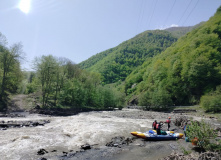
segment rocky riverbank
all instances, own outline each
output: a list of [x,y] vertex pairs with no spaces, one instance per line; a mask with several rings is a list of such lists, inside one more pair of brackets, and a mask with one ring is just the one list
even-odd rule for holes
[[32,127],[43,126],[48,123],[50,123],[50,121],[49,120],[45,120],[29,121],[12,121],[14,120],[8,121],[4,121],[4,120],[0,122],[0,130],[5,130],[10,128],[14,128],[27,127]]

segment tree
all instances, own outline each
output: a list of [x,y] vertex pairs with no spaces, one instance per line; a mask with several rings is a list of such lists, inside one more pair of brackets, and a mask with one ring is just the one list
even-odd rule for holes
[[56,58],[51,55],[47,56],[43,56],[35,59],[35,63],[34,64],[36,72],[36,77],[38,80],[34,79],[32,83],[35,85],[29,84],[28,88],[31,92],[35,88],[36,84],[34,83],[39,82],[41,90],[42,96],[42,107],[50,107],[52,106],[57,107],[65,106],[71,108],[91,107],[96,108],[101,108],[122,106],[123,99],[123,95],[119,94],[120,93],[109,88],[103,87],[101,84],[101,78],[100,74],[86,71],[81,69],[75,64],[69,60],[65,58]]
[[10,81],[10,78],[17,74],[18,77],[14,77],[16,78],[20,78],[19,77],[18,73],[20,72],[20,63],[19,61],[22,57],[23,52],[21,43],[17,43],[19,44],[15,44],[8,49],[4,46],[1,46],[0,59],[0,67],[2,72],[1,79],[1,91],[0,100],[2,101],[6,101],[7,94],[6,92],[8,88],[9,90],[9,86],[13,87],[13,84],[15,87],[13,91],[16,92],[16,85],[19,85],[16,83],[14,84],[15,81]]
[[43,56],[35,59],[35,63],[34,65],[37,72],[37,74],[40,80],[42,92],[42,103],[43,107],[46,107],[48,104],[49,96],[51,96],[50,94],[54,93],[53,92],[53,84],[56,78],[56,74],[58,70],[59,65],[56,59],[51,55],[47,56]]

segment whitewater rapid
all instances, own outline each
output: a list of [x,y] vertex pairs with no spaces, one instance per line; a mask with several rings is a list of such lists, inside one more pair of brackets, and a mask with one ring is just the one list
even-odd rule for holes
[[[118,136],[122,136],[129,137],[131,131],[145,131],[151,128],[152,123],[153,119],[136,119],[115,117],[114,115],[110,114],[112,112],[106,111],[101,112],[95,112],[81,113],[77,115],[66,117],[53,117],[34,115],[29,115],[24,118],[0,118],[0,121],[6,121],[15,120],[19,121],[40,120],[50,120],[50,122],[44,126],[31,127],[15,128],[10,128],[6,130],[0,130],[0,141],[1,159],[8,160],[16,160],[35,159],[39,158],[37,151],[42,148],[49,151],[56,150],[60,151],[65,150],[78,150],[80,146],[85,144],[96,145],[100,146],[104,145],[111,140],[111,138]],[[133,112],[133,110],[125,110],[123,111],[114,111],[117,112]]]

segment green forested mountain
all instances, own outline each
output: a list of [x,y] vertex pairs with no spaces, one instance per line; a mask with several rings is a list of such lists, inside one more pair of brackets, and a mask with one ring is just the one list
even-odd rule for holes
[[138,102],[140,105],[153,106],[164,106],[174,104],[194,104],[199,103],[201,96],[209,93],[215,90],[221,83],[221,7],[219,7],[215,15],[206,22],[179,39],[162,53],[152,58],[145,61],[142,66],[139,67],[135,70],[126,78],[125,85],[125,91],[128,97],[137,97]]
[[159,54],[177,40],[177,39],[168,32],[166,31],[156,30],[154,31],[147,31],[140,34],[129,40],[124,42],[118,46],[114,48],[105,51],[98,54],[79,64],[81,68],[85,69],[89,71],[101,73],[104,83],[112,83],[116,82],[120,80],[124,80],[136,67],[142,65],[144,61],[145,61],[149,58]]
[[[166,29],[163,31],[158,30],[152,31],[146,31],[140,34],[129,40],[124,42],[118,46],[97,54],[93,56],[87,60],[82,62],[79,64],[82,69],[87,69],[88,71],[99,72],[103,77],[104,83],[108,84],[109,83],[117,82],[119,80],[123,80],[138,66],[142,65],[144,61],[148,58],[152,57],[162,52],[180,37],[184,35],[188,32],[198,27],[205,22],[201,22],[201,23],[194,26],[186,27],[174,27]],[[171,34],[167,33],[170,32]]]

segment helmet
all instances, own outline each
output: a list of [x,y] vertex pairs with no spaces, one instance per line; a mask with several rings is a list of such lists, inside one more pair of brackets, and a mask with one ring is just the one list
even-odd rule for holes
[[171,117],[168,117],[168,119],[171,119]]

